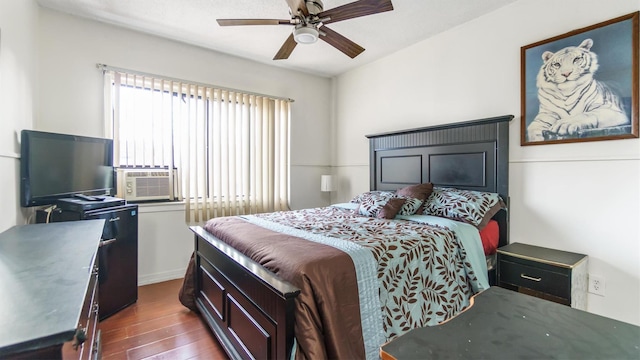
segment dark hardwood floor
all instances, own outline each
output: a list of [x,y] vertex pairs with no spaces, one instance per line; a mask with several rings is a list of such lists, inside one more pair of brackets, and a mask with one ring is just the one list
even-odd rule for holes
[[102,340],[102,356],[103,360],[126,359],[168,359],[175,360],[198,359],[228,359],[222,348],[206,325],[196,313],[190,311],[179,302],[178,295],[182,280],[178,279],[139,287],[138,302],[99,323]]

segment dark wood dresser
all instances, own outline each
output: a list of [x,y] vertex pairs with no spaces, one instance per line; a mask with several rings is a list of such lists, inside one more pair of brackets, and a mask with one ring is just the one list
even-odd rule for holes
[[98,289],[97,285],[98,267],[97,252],[104,225],[104,219],[83,221],[15,226],[0,234],[0,293],[2,297],[0,304],[0,359],[100,359],[98,324]]

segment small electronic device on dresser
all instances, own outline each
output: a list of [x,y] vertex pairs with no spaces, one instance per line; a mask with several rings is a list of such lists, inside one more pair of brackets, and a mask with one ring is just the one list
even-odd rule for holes
[[[56,213],[60,213],[64,211],[69,211],[78,213],[126,205],[126,200],[105,195],[99,196],[89,196],[78,194],[73,196],[56,200],[54,204],[55,206],[50,208],[36,211],[36,223],[46,223],[46,216],[51,217]],[[54,212],[51,214],[48,212]]]
[[588,280],[588,259],[587,255],[519,243],[513,243],[497,249],[497,260],[498,286],[552,301],[586,311]]

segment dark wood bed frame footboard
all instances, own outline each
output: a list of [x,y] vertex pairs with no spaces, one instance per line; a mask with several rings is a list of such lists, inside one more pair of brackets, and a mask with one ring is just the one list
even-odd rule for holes
[[[300,290],[267,270],[241,253],[198,226],[190,227],[195,235],[195,288],[196,304],[202,316],[232,359],[290,359],[294,340],[294,301]],[[392,190],[412,184],[431,182],[438,186],[448,186],[466,189],[499,193],[508,203],[508,125],[513,115],[367,136],[370,141],[371,190]],[[503,210],[494,216],[500,227],[500,246],[508,244],[508,212]]]
[[201,314],[231,359],[289,359],[293,344],[294,314],[294,300],[301,290],[284,281],[258,264],[212,235],[199,226],[195,226],[190,229],[195,233],[195,286],[196,304]]

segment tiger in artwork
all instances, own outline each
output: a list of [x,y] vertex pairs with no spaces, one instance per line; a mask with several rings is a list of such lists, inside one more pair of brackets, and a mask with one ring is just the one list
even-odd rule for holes
[[592,39],[585,39],[578,47],[572,46],[566,47],[556,52],[545,51],[542,55],[543,63],[537,76],[538,97],[540,104],[538,113],[532,122],[527,126],[527,137],[529,141],[538,141],[578,137],[580,133],[593,129],[621,126],[629,124],[630,120],[625,111],[620,97],[615,93],[604,83],[595,79],[594,75],[598,68],[598,62],[597,55],[590,50],[593,45]]

